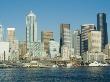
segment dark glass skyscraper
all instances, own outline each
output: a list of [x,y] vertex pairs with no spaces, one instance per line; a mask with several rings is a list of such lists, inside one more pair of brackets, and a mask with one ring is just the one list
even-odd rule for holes
[[102,49],[104,49],[106,44],[108,44],[108,37],[107,28],[106,15],[105,13],[98,13],[97,16],[97,30],[100,31],[101,31],[102,43]]
[[89,39],[88,33],[92,31],[96,30],[96,28],[94,24],[83,24],[85,25],[81,25],[81,54],[83,57],[84,53],[85,55],[88,50],[88,37]]

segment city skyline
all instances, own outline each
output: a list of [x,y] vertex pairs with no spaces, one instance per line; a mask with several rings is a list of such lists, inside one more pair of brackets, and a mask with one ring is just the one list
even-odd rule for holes
[[[97,25],[97,13],[106,13],[107,17],[107,21],[108,31],[109,31],[110,30],[109,25],[110,27],[110,22],[109,24],[110,18],[109,3],[110,1],[106,1],[106,2],[103,0],[99,1],[93,0],[94,1],[86,0],[84,1],[79,0],[75,1],[71,0],[65,1],[67,0],[52,0],[54,1],[49,0],[43,1],[45,0],[36,0],[38,1],[32,0],[34,1],[28,0],[29,1],[25,0],[21,1],[14,0],[10,0],[10,4],[9,2],[8,4],[6,0],[2,0],[0,6],[1,13],[0,14],[0,24],[2,24],[5,30],[4,34],[6,32],[6,28],[12,27],[16,28],[16,36],[18,40],[25,40],[25,29],[26,27],[25,18],[29,11],[31,10],[36,14],[38,23],[38,40],[40,39],[41,31],[53,31],[55,39],[55,40],[59,41],[60,31],[60,24],[64,23],[69,24],[70,24],[70,28],[73,30],[82,28],[81,27],[81,25],[86,24],[95,24],[96,27]],[[108,32],[108,36],[108,37],[110,42],[110,38],[109,39],[110,33]],[[10,9],[10,13],[9,11]],[[22,33],[20,33],[21,31]],[[21,34],[23,33],[23,35]],[[83,5],[82,3],[83,2]]]
[[110,38],[110,7],[109,5],[110,1],[108,0],[105,3],[105,0],[0,0],[0,56],[0,82],[26,82],[30,81],[35,82],[75,82],[83,82],[81,81],[88,82],[109,82],[110,70],[110,42],[109,44]]

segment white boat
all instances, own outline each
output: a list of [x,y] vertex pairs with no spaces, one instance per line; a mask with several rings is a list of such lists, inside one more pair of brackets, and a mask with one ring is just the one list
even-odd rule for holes
[[23,63],[23,67],[30,67],[30,63]]
[[89,64],[89,66],[101,66],[101,63],[96,62],[98,61],[93,61],[95,62]]
[[70,68],[74,65],[72,63],[68,63],[67,66],[67,68]]
[[54,65],[51,67],[55,68],[58,68],[58,65]]
[[107,64],[102,64],[102,66],[110,66],[110,65],[106,63]]
[[105,64],[99,63],[96,61],[88,65],[91,66],[110,66],[109,64]]

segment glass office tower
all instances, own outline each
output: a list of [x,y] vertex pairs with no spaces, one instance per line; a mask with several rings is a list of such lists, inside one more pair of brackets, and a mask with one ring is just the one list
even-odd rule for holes
[[98,13],[97,16],[97,30],[100,31],[101,31],[102,43],[102,49],[104,49],[106,44],[108,44],[108,39],[107,28],[106,15],[105,13]]
[[27,45],[27,49],[28,51],[31,45],[31,43],[36,42],[37,42],[37,25],[36,16],[31,10],[30,12],[26,17],[26,41]]

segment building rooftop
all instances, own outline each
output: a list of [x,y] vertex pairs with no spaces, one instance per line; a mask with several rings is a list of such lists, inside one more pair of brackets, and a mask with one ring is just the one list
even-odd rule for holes
[[32,9],[28,15],[29,16],[36,16],[32,11]]
[[15,28],[7,28],[7,30],[15,30]]
[[95,26],[95,24],[84,24],[80,26],[87,26],[91,25]]

